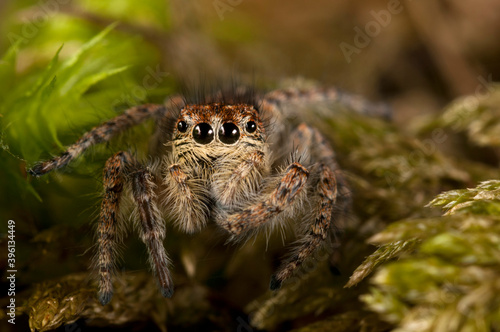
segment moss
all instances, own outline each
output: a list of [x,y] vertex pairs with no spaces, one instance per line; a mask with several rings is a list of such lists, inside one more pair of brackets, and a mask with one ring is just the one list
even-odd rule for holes
[[497,84],[490,84],[486,87],[486,91],[480,91],[474,95],[465,96],[457,99],[447,107],[439,121],[439,123],[450,128],[455,131],[466,133],[470,141],[480,146],[500,146],[500,141],[499,137],[500,131],[500,124],[499,120],[500,108],[498,107],[500,99],[500,86]]
[[385,230],[372,237],[371,241],[385,247],[397,247],[401,250],[404,246],[418,243],[411,251],[396,255],[399,259],[396,263],[389,261],[393,256],[384,257],[376,253],[368,258],[363,265],[373,265],[372,260],[382,266],[371,280],[374,287],[369,294],[363,296],[363,300],[374,311],[404,331],[490,331],[500,328],[500,302],[494,294],[498,294],[500,273],[500,216],[497,208],[499,201],[496,195],[500,182],[495,180],[483,182],[473,189],[455,190],[439,194],[429,205],[440,206],[446,210],[445,215],[439,218],[401,221],[394,223]]

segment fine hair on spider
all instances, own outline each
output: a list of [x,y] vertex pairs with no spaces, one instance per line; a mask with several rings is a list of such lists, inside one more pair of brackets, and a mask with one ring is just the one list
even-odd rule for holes
[[122,114],[91,129],[59,156],[38,164],[28,171],[34,176],[39,176],[67,165],[94,145],[107,142],[118,134],[150,119],[155,119],[157,130],[151,137],[152,143],[148,162],[141,162],[130,152],[118,151],[105,162],[103,173],[103,194],[97,229],[97,241],[96,266],[99,283],[98,297],[103,306],[111,300],[113,293],[112,277],[115,269],[124,221],[121,216],[124,196],[128,195],[134,207],[133,218],[138,232],[147,249],[150,265],[163,295],[168,298],[173,295],[174,287],[170,271],[171,263],[163,244],[166,233],[165,220],[173,220],[178,229],[189,234],[202,230],[209,221],[229,233],[229,242],[243,241],[260,231],[272,231],[290,223],[297,234],[297,240],[270,280],[270,290],[276,290],[300,268],[302,264],[324,245],[337,246],[343,227],[343,219],[350,207],[351,196],[345,176],[337,163],[334,150],[319,130],[300,121],[291,109],[295,105],[332,104],[341,103],[357,112],[369,115],[386,116],[388,111],[384,105],[371,104],[360,97],[341,93],[338,89],[315,87],[304,89],[292,88],[275,90],[264,94],[234,84],[227,89],[198,89],[196,93],[170,97],[164,105],[148,104],[132,107]]

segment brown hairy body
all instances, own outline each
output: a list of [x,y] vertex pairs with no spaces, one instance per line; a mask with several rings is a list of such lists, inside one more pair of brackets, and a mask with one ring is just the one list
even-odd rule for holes
[[118,152],[107,160],[103,174],[104,191],[98,228],[98,251],[96,255],[96,264],[99,274],[99,298],[102,304],[109,303],[113,293],[112,281],[121,221],[119,217],[120,205],[125,186],[130,186],[141,237],[148,250],[150,264],[164,296],[171,297],[174,289],[169,270],[170,262],[163,245],[165,234],[165,216],[175,221],[180,230],[190,233],[200,230],[211,220],[227,231],[233,241],[245,239],[259,231],[283,227],[284,222],[294,223],[298,239],[271,280],[270,289],[275,290],[296,271],[301,264],[324,244],[332,246],[342,228],[341,217],[350,206],[350,193],[342,172],[338,166],[333,149],[318,130],[303,123],[294,126],[286,105],[341,102],[362,113],[383,116],[388,116],[386,107],[366,103],[363,99],[342,94],[336,89],[313,88],[306,90],[295,89],[277,90],[258,97],[246,90],[236,89],[227,93],[221,92],[200,98],[194,102],[175,96],[165,105],[149,104],[135,107],[91,130],[59,156],[36,165],[29,171],[32,175],[39,176],[66,165],[93,145],[108,141],[117,134],[152,117],[158,124],[158,132],[154,137],[159,143],[153,156],[157,161],[144,165],[127,152]]

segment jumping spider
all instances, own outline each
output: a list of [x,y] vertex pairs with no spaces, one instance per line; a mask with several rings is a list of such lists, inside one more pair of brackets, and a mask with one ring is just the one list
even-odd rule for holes
[[331,146],[319,131],[303,123],[293,125],[288,106],[340,102],[365,113],[385,114],[386,108],[366,103],[362,99],[342,94],[337,89],[310,88],[276,90],[261,96],[237,88],[229,93],[220,92],[193,102],[183,97],[173,97],[164,105],[147,104],[130,108],[122,114],[90,130],[59,156],[36,165],[28,171],[36,177],[63,167],[82,154],[91,146],[108,141],[119,133],[152,118],[157,122],[157,134],[153,137],[159,143],[151,158],[160,162],[140,163],[130,152],[120,151],[107,160],[103,173],[104,191],[98,225],[98,249],[96,263],[99,275],[99,300],[104,305],[110,301],[113,294],[112,278],[121,222],[118,218],[122,193],[126,185],[130,187],[140,228],[140,235],[147,248],[151,267],[158,280],[161,293],[166,297],[172,296],[174,288],[169,270],[170,262],[164,247],[165,227],[164,214],[176,221],[178,228],[188,233],[198,232],[211,220],[230,233],[230,240],[242,239],[267,226],[278,226],[287,221],[293,220],[297,226],[298,240],[280,267],[271,278],[270,289],[275,290],[293,274],[295,270],[323,244],[342,230],[340,217],[350,205],[350,193]]

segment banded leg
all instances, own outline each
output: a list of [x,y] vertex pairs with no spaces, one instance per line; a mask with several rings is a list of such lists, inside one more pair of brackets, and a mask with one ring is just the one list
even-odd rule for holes
[[245,232],[260,226],[277,216],[293,203],[301,191],[305,188],[309,175],[309,171],[297,162],[294,162],[286,168],[283,175],[275,189],[271,192],[265,200],[244,209],[238,213],[231,214],[224,220],[219,221],[219,224],[231,233],[233,239]]
[[318,162],[317,167],[312,168],[316,184],[311,195],[317,197],[314,201],[316,205],[313,211],[316,211],[313,222],[306,230],[305,236],[297,247],[293,249],[289,258],[281,265],[276,274],[272,276],[270,286],[273,291],[280,288],[282,282],[290,277],[299,266],[318,249],[325,242],[332,231],[335,243],[343,229],[341,217],[345,213],[350,204],[350,194],[347,188],[347,184],[336,162],[334,151],[319,131],[304,124],[300,124],[292,134],[292,138],[299,151],[308,151],[313,162]]
[[148,170],[136,163],[131,170],[130,178],[134,200],[138,210],[141,233],[141,238],[148,250],[150,264],[155,275],[156,275],[161,292],[164,297],[172,297],[174,290],[172,279],[169,270],[170,262],[163,245],[163,241],[165,237],[165,226],[156,203],[155,185],[153,181],[153,176]]
[[280,288],[283,281],[289,278],[298,267],[303,263],[305,259],[311,256],[320,246],[327,239],[332,220],[337,194],[337,182],[334,174],[325,164],[320,164],[319,169],[320,178],[316,190],[319,200],[315,209],[316,213],[315,220],[309,228],[299,247],[295,249],[290,258],[279,268],[277,273],[272,276],[270,284],[270,289],[275,290]]
[[115,250],[117,243],[118,220],[119,204],[124,185],[129,182],[132,188],[133,197],[137,207],[141,232],[141,238],[147,247],[152,268],[158,279],[161,292],[164,296],[169,297],[173,294],[173,286],[168,267],[169,261],[163,246],[163,240],[165,236],[165,228],[156,204],[155,185],[152,180],[152,174],[142,166],[127,152],[119,152],[107,161],[104,172],[104,181],[105,191],[98,230],[98,241],[99,249],[98,256],[99,278],[99,300],[104,305],[110,302],[113,292],[111,276],[113,272],[115,260]]
[[146,104],[130,108],[122,114],[102,124],[95,127],[86,133],[75,143],[68,148],[64,153],[52,159],[35,165],[29,172],[32,176],[39,176],[47,173],[53,170],[63,167],[82,154],[91,146],[108,141],[119,133],[141,123],[154,116],[159,116],[166,112],[166,106],[162,105]]
[[[297,128],[294,136],[299,139],[295,143],[298,148],[307,149],[309,150],[313,161],[327,165],[330,170],[332,170],[336,177],[338,195],[337,196],[335,211],[337,211],[341,214],[347,212],[351,203],[351,194],[346,180],[336,160],[336,156],[334,150],[322,134],[316,129],[302,123]],[[334,229],[341,233],[341,225],[333,224]],[[305,142],[304,146],[300,146],[300,142]]]
[[263,108],[271,111],[271,114],[282,113],[286,111],[284,104],[294,104],[299,105],[303,104],[326,103],[337,103],[344,105],[358,113],[365,115],[379,117],[386,119],[391,119],[392,115],[392,110],[389,105],[382,103],[373,103],[360,96],[347,93],[335,87],[317,87],[309,89],[289,88],[275,90],[262,97]]
[[119,204],[124,185],[124,173],[128,163],[126,154],[118,153],[106,161],[103,173],[104,195],[101,205],[100,217],[98,227],[98,249],[97,262],[99,273],[99,301],[104,305],[109,303],[113,294],[112,277],[115,265],[115,253],[117,245]]

